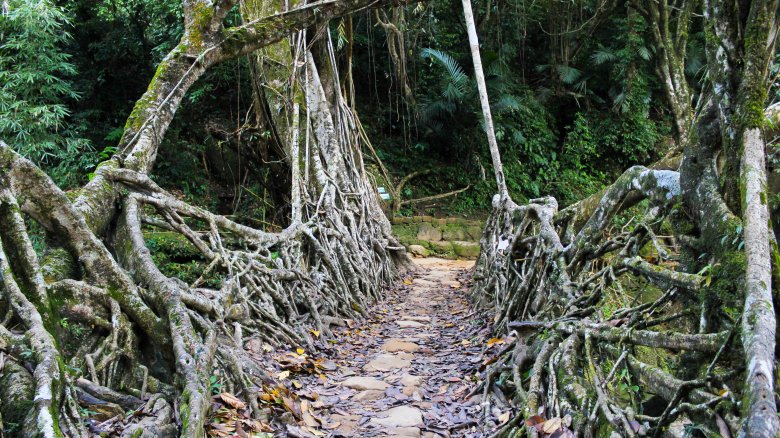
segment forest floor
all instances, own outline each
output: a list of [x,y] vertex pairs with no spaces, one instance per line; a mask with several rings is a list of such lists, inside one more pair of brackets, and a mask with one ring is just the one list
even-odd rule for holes
[[[489,350],[499,348],[500,340],[487,340],[484,325],[474,317],[466,296],[469,273],[474,261],[426,258],[415,260],[422,270],[387,292],[387,299],[368,310],[371,315],[359,325],[352,323],[336,331],[335,336],[321,354],[326,360],[323,372],[300,377],[295,391],[301,401],[302,421],[287,426],[288,436],[411,437],[480,437],[489,435],[496,423],[481,421],[479,395],[468,397],[477,385],[478,370]],[[490,417],[509,417],[494,411]]]

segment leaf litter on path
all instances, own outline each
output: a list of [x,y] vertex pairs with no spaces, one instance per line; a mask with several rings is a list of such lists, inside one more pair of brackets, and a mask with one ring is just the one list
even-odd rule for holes
[[[514,339],[492,338],[485,320],[472,311],[467,299],[472,262],[429,258],[417,260],[426,270],[386,290],[386,299],[373,306],[370,316],[364,320],[345,320],[344,326],[335,328],[331,339],[312,332],[313,347],[286,349],[266,345],[253,338],[245,346],[260,362],[273,365],[258,392],[258,402],[268,422],[252,422],[248,404],[226,391],[215,396],[208,429],[211,436],[370,437],[465,437],[474,438],[490,436],[514,414],[507,411],[482,412],[479,394],[467,398],[478,385],[484,363]],[[559,423],[544,420],[535,427],[545,434]]]

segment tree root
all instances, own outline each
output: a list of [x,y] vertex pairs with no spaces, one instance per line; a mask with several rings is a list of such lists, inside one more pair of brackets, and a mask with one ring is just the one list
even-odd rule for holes
[[[561,427],[588,436],[606,429],[622,436],[658,435],[671,421],[683,417],[703,429],[736,433],[739,427],[732,389],[739,386],[739,372],[716,372],[715,362],[735,359],[726,347],[734,338],[734,322],[718,331],[698,331],[697,313],[683,307],[707,287],[707,275],[680,272],[677,240],[664,237],[671,208],[679,201],[681,193],[678,172],[634,166],[596,197],[559,211],[555,198],[534,199],[522,206],[497,195],[481,241],[483,249],[476,267],[472,295],[478,305],[495,310],[493,329],[516,339],[510,347],[488,361],[481,387],[484,406],[504,402],[491,393],[502,370],[511,369],[511,392],[506,394],[521,414],[497,430],[496,436],[510,436],[521,431],[533,437],[539,434],[533,425],[540,420],[561,419]],[[647,361],[673,362],[703,378],[683,381]],[[646,400],[654,395],[666,401],[662,409],[655,408]],[[640,292],[650,288],[653,298]]]

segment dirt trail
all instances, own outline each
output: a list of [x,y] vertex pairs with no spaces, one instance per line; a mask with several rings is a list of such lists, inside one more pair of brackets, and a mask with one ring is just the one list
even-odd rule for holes
[[389,291],[387,300],[370,309],[371,317],[363,326],[339,329],[325,354],[333,364],[332,371],[308,378],[298,393],[302,399],[311,398],[311,402],[304,405],[304,419],[311,412],[323,426],[317,428],[315,435],[362,437],[385,436],[414,437],[486,436],[474,420],[480,410],[479,397],[466,398],[476,384],[471,378],[479,364],[484,343],[480,329],[473,321],[462,281],[474,262],[425,258],[416,261],[424,270],[398,287]]

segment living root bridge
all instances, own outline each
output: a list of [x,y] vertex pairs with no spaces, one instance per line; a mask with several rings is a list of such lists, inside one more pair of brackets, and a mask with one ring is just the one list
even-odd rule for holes
[[[363,168],[355,122],[343,101],[329,106],[314,59],[307,57],[305,94],[310,112],[306,122],[317,135],[309,138],[292,166],[304,165],[311,172],[296,170],[298,191],[295,219],[283,232],[268,234],[177,199],[142,172],[127,168],[103,167],[101,179],[117,194],[116,219],[101,238],[90,228],[83,212],[43,172],[0,141],[0,268],[2,272],[0,347],[5,350],[24,384],[3,390],[0,414],[23,425],[24,433],[48,436],[87,436],[78,411],[77,394],[112,403],[145,402],[147,412],[156,413],[128,426],[122,436],[181,432],[186,436],[202,436],[211,398],[210,378],[217,375],[223,387],[246,400],[256,418],[264,416],[257,389],[274,381],[243,346],[253,338],[276,346],[304,346],[313,344],[311,329],[327,337],[330,324],[342,324],[343,318],[361,314],[381,295],[382,287],[408,266],[409,259],[392,234]],[[200,277],[190,285],[162,273],[145,241],[144,232],[155,229],[182,235],[201,255],[204,267]],[[64,349],[68,336],[58,326],[64,318],[87,329],[78,345]],[[44,235],[46,251],[41,256],[33,248],[32,235]],[[35,399],[34,408],[27,410],[22,401]],[[172,422],[177,411],[180,424]],[[32,365],[32,374],[23,370]]]
[[[730,348],[738,323],[722,324],[719,331],[707,331],[698,326],[702,310],[690,309],[710,281],[705,271],[695,274],[678,271],[682,255],[689,251],[693,237],[671,235],[670,225],[685,219],[679,208],[681,198],[680,177],[677,171],[634,166],[599,194],[560,211],[554,197],[535,199],[518,206],[507,196],[497,195],[482,238],[482,253],[477,263],[473,298],[485,307],[495,309],[494,328],[515,340],[490,361],[481,390],[486,411],[492,406],[508,408],[497,392],[505,393],[520,409],[517,419],[506,424],[496,435],[537,434],[533,418],[563,419],[564,428],[588,437],[607,429],[624,436],[659,436],[678,418],[686,418],[704,430],[732,437],[741,427],[737,404],[740,373],[729,368],[734,355]],[[496,386],[500,375],[510,376],[508,385]],[[680,379],[667,371],[676,368],[684,370]]]

